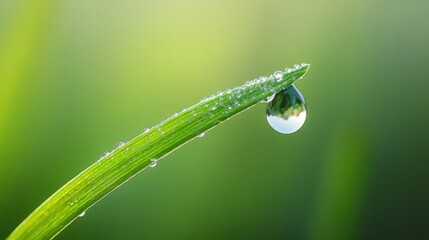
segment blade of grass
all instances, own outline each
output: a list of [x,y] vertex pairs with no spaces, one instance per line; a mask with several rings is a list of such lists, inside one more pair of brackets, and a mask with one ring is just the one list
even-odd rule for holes
[[281,75],[263,77],[247,82],[243,85],[204,99],[195,105],[183,110],[146,131],[128,142],[121,144],[111,152],[107,154],[67,183],[50,197],[28,216],[11,234],[7,239],[49,239],[55,236],[82,213],[112,191],[157,160],[165,156],[187,142],[233,116],[268,98],[303,77],[309,68],[309,64],[300,64],[281,72]]

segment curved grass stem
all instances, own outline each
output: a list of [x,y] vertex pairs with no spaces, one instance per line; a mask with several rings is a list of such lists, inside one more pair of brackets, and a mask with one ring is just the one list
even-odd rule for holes
[[264,100],[292,84],[298,79],[302,78],[309,68],[309,64],[301,64],[281,72],[276,72],[275,76],[263,77],[247,82],[243,85],[204,99],[195,105],[183,110],[127,142],[122,144],[86,169],[53,194],[26,218],[11,234],[7,239],[48,239],[52,238],[85,211],[108,194],[154,162],[165,156],[187,142],[233,116]]

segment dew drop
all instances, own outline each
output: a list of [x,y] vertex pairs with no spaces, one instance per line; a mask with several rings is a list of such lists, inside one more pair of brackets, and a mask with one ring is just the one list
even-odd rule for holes
[[117,143],[117,148],[123,147],[125,144],[126,143],[121,141]]
[[202,137],[206,134],[204,132],[198,135],[196,136],[198,137]]
[[266,110],[266,117],[268,122],[273,129],[280,133],[285,134],[290,134],[295,132],[300,129],[303,125],[305,121],[306,117],[306,108],[305,101],[302,95],[294,85],[292,85],[287,88],[277,93],[272,100],[273,101],[268,102]]
[[263,103],[268,103],[272,101],[275,95],[274,93],[273,95],[271,95],[264,100],[260,101]]
[[283,73],[282,71],[276,71],[277,72],[274,72],[273,76],[278,80],[276,81],[280,81],[282,79]]
[[154,158],[150,160],[151,162],[149,166],[149,167],[153,168],[157,166],[157,162],[158,160]]
[[77,216],[79,217],[83,217],[84,216],[86,212],[84,211]]
[[101,159],[110,155],[110,152],[108,151],[104,151],[104,152],[100,157],[99,159]]

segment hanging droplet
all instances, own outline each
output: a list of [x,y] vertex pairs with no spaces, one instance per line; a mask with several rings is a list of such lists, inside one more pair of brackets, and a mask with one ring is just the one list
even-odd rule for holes
[[266,117],[268,122],[273,129],[280,133],[286,134],[290,134],[295,132],[300,129],[303,125],[305,121],[306,117],[306,108],[305,101],[302,95],[294,85],[292,85],[287,88],[277,93],[274,97],[271,102],[268,102],[266,110]]
[[196,136],[199,137],[200,137],[200,138],[204,136],[205,133],[204,132]]
[[85,211],[84,211],[77,216],[79,217],[83,217],[85,215]]
[[156,167],[157,163],[158,160],[153,158],[154,159],[149,160],[152,162],[149,164],[149,167],[153,168]]

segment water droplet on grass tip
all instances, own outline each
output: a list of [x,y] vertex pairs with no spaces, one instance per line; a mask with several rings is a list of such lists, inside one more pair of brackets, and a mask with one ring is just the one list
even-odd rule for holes
[[159,160],[155,159],[151,159],[150,161],[152,162],[149,164],[149,167],[153,168],[157,166],[157,161]]
[[305,121],[306,117],[306,108],[305,101],[302,95],[294,85],[292,85],[287,88],[277,93],[272,100],[267,104],[266,113],[266,117],[268,122],[273,129],[280,133],[286,134],[290,134],[295,132],[300,129],[303,125]]
[[85,215],[85,211],[84,211],[77,216],[79,217],[83,217]]

